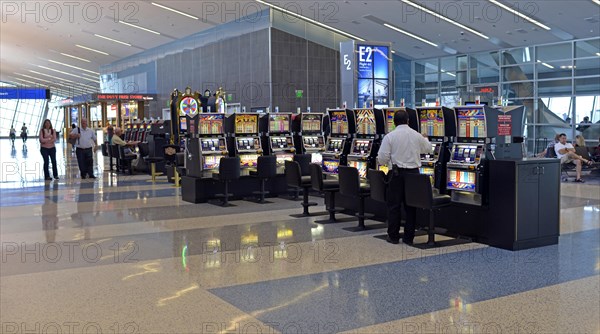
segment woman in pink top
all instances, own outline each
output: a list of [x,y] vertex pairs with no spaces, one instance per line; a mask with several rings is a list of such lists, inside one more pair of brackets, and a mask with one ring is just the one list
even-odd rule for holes
[[43,126],[39,134],[39,138],[41,145],[41,153],[43,157],[44,163],[44,174],[45,180],[53,180],[50,176],[49,169],[49,157],[52,162],[52,167],[54,179],[59,180],[56,161],[56,150],[55,145],[56,137],[56,133],[52,126],[50,119],[46,119],[43,124]]

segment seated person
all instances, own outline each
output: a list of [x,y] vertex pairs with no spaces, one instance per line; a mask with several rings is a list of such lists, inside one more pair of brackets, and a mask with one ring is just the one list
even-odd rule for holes
[[575,147],[586,147],[585,140],[585,138],[581,135],[576,135],[575,140]]
[[111,144],[114,145],[124,146],[124,152],[126,156],[137,156],[132,151],[130,147],[134,147],[138,145],[140,143],[137,141],[131,141],[125,142],[121,137],[122,133],[122,129],[118,128],[114,129],[114,134],[111,141]]
[[573,145],[567,142],[566,134],[562,133],[559,136],[559,142],[555,144],[554,149],[558,158],[561,160],[561,164],[574,163],[576,166],[576,178],[575,182],[579,182],[583,183],[585,181],[581,178],[582,166],[582,162],[591,166],[592,162],[583,158],[575,153],[575,149]]
[[554,152],[554,148],[555,144],[559,142],[559,134],[556,134],[554,140],[555,141],[549,142],[547,146],[543,151],[536,155],[537,158],[551,158],[554,156],[550,154],[553,152]]

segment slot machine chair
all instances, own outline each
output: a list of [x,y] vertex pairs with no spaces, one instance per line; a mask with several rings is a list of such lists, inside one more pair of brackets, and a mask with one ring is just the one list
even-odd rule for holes
[[[293,161],[298,162],[300,166],[302,176],[311,176],[310,167],[312,156],[311,154],[297,154],[293,156]],[[299,194],[300,188],[295,188],[295,190],[293,200],[297,200],[299,196]]]
[[260,191],[254,191],[253,194],[260,196],[256,203],[263,204],[267,204],[272,202],[265,201],[265,195],[269,194],[269,192],[265,190],[266,180],[276,177],[277,173],[277,160],[276,156],[272,155],[273,156],[258,156],[257,169],[256,171],[250,171],[250,175],[259,179],[260,183]]
[[384,172],[379,170],[369,169],[367,173],[367,179],[368,179],[371,191],[370,196],[373,200],[380,202],[387,203],[387,186],[388,182],[387,176]]
[[322,166],[318,164],[310,164],[310,169],[311,183],[312,189],[320,193],[324,193],[329,199],[329,206],[326,208],[329,213],[329,219],[327,220],[315,221],[315,223],[324,224],[335,223],[340,221],[335,218],[335,213],[342,211],[336,209],[335,204],[335,193],[339,192],[339,181],[334,179],[328,180],[324,180]]
[[109,159],[109,171],[113,171],[113,167],[116,166],[116,160],[118,157],[118,155],[116,156],[113,155],[113,152],[112,145],[109,144],[108,143],[106,147]]
[[435,212],[439,212],[441,208],[449,206],[451,203],[451,197],[448,195],[442,195],[434,194],[429,175],[421,174],[414,174],[405,174],[405,191],[406,205],[409,206],[429,211],[428,239],[426,244],[414,245],[419,248],[429,248],[439,246],[435,242]]
[[112,157],[113,158],[115,159],[114,164],[115,171],[118,172],[121,170],[121,165],[119,153],[118,145],[112,144],[109,146],[109,150]]
[[161,175],[164,173],[158,172],[156,170],[156,164],[164,161],[164,157],[155,157],[147,156],[142,159],[147,163],[150,164],[150,173],[152,181],[152,182],[156,182],[156,177]]
[[118,152],[119,156],[119,159],[121,163],[121,169],[123,172],[128,171],[130,175],[133,175],[133,170],[132,163],[137,157],[136,155],[132,154],[126,154],[125,151],[125,147],[120,145],[117,145]]
[[229,183],[233,180],[238,180],[240,177],[240,166],[241,162],[239,157],[224,157],[220,159],[219,172],[212,174],[213,179],[224,183],[224,194],[217,194],[214,196],[218,198],[222,197],[224,199],[220,206],[226,207],[235,206],[229,203],[229,197],[234,195],[229,192]]
[[108,157],[108,148],[109,142],[107,141],[102,144],[101,145],[101,150],[102,154],[104,157]]
[[318,204],[313,202],[309,202],[309,193],[312,186],[311,177],[309,176],[302,176],[300,164],[295,161],[285,161],[285,177],[287,186],[293,188],[298,189],[303,189],[303,200],[301,204],[303,207],[303,213],[296,215],[290,215],[293,217],[297,218],[310,216],[309,209],[307,209],[311,206],[315,206]]
[[365,183],[361,183],[358,171],[355,167],[339,166],[339,178],[340,194],[358,200],[359,208],[356,214],[358,221],[358,226],[354,228],[343,228],[346,230],[354,232],[362,231],[367,229],[364,223],[366,217],[365,214],[365,199],[370,196],[371,190],[369,185]]
[[167,176],[168,180],[172,179],[176,187],[180,187],[180,177],[179,173],[177,169],[177,155],[180,151],[180,147],[176,145],[163,145],[164,152],[164,156],[165,166],[167,169]]

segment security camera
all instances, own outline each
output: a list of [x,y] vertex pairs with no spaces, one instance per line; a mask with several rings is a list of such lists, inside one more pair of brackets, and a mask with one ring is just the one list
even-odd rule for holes
[[463,36],[464,34],[463,30],[462,32],[461,30],[460,35]]

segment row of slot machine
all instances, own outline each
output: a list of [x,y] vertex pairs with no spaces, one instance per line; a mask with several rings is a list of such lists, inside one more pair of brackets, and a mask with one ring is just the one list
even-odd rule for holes
[[278,165],[283,165],[286,160],[293,160],[295,153],[307,153],[312,155],[312,161],[321,164],[321,152],[325,152],[325,139],[323,131],[323,122],[324,114],[318,113],[303,113],[296,115],[289,113],[235,113],[230,115],[209,113],[199,113],[193,116],[188,115],[185,120],[186,128],[185,150],[186,154],[185,165],[188,175],[195,177],[202,177],[204,171],[210,171],[218,169],[221,157],[236,156],[240,158],[242,168],[257,168],[258,157],[262,155],[276,155]]
[[365,178],[369,169],[388,171],[389,166],[378,166],[376,159],[382,139],[388,133],[394,129],[393,116],[399,110],[405,110],[409,115],[409,126],[429,138],[432,146],[432,154],[422,154],[420,172],[431,177],[432,184],[440,193],[450,193],[454,202],[480,205],[484,202],[486,170],[484,162],[489,159],[495,159],[496,143],[503,146],[505,154],[497,157],[504,158],[522,158],[521,144],[511,145],[512,137],[522,136],[524,120],[524,107],[489,107],[485,105],[469,105],[450,108],[441,106],[433,107],[369,109],[336,109],[328,110],[331,126],[331,132],[326,145],[322,163],[324,172],[328,174],[337,174],[339,165],[356,167],[361,177]]

